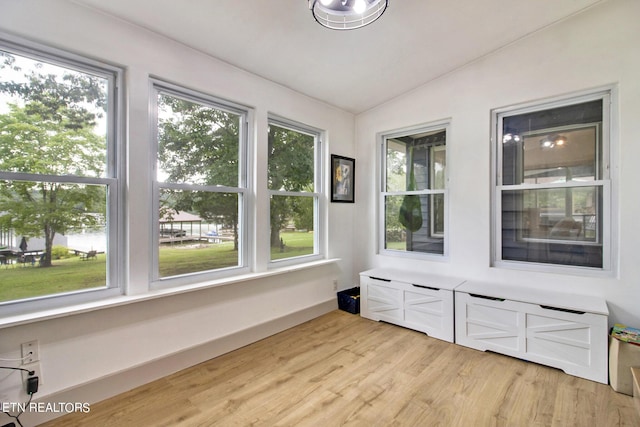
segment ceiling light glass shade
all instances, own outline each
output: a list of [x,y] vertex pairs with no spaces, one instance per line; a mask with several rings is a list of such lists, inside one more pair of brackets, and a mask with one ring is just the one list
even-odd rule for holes
[[308,0],[309,6],[316,21],[327,28],[341,30],[357,29],[373,22],[379,18],[387,8],[389,0]]

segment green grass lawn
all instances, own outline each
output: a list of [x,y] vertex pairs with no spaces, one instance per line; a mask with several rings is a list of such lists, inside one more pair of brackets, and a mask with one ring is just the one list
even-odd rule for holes
[[275,260],[313,254],[314,249],[313,244],[313,233],[309,232],[282,232],[280,235],[285,245],[283,249],[276,247],[271,247],[271,260]]
[[210,270],[238,266],[238,253],[234,249],[233,242],[223,242],[225,243],[192,245],[165,245],[160,248],[159,257],[159,263],[160,277],[167,277]]
[[104,254],[98,254],[96,258],[84,261],[77,257],[52,261],[52,267],[44,268],[36,266],[16,264],[8,266],[0,265],[0,302],[74,291],[105,286],[106,268],[106,258]]
[[[0,302],[17,300],[106,286],[106,254],[98,254],[96,258],[84,261],[77,257],[52,261],[52,267],[44,268],[29,265],[25,266],[15,264],[8,266],[0,265]],[[214,244],[188,245],[167,245],[160,248],[159,261],[160,277],[166,277],[236,266],[238,265],[238,254],[233,248],[233,241]],[[313,254],[313,233],[285,232],[280,235],[285,243],[283,252],[279,247],[271,249],[271,260]]]

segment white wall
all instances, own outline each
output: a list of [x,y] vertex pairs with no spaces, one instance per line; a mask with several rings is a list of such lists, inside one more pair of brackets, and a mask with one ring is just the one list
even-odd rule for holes
[[[365,250],[356,254],[356,272],[379,266],[405,267],[490,282],[532,286],[601,296],[607,299],[611,314],[610,322],[623,322],[640,327],[640,263],[638,258],[640,237],[640,198],[637,188],[640,177],[640,77],[640,2],[633,0],[610,0],[594,8],[533,34],[496,52],[357,117],[356,122],[357,157],[359,162],[356,191],[361,195],[357,203],[357,211],[369,220],[358,223],[356,239]],[[592,88],[617,83],[619,92],[619,120],[614,125],[618,131],[619,210],[614,220],[619,227],[619,278],[602,278],[518,271],[490,267],[490,111],[496,108]],[[449,262],[430,262],[378,255],[376,247],[377,230],[376,226],[377,192],[380,188],[368,185],[379,182],[378,141],[376,135],[382,132],[447,118],[451,118],[451,131],[447,142],[448,154],[450,209],[449,223],[450,257]]]
[[[149,286],[151,212],[149,110],[149,76],[153,76],[216,96],[246,105],[254,109],[254,139],[257,167],[256,186],[258,205],[255,213],[258,271],[267,269],[269,215],[257,214],[268,209],[266,193],[267,115],[273,113],[326,131],[325,155],[333,153],[354,157],[354,116],[255,76],[172,41],[107,16],[64,1],[0,0],[0,31],[125,67],[127,129],[129,253],[128,294],[146,294]],[[0,357],[19,356],[20,343],[36,339],[41,343],[40,355],[44,380],[37,399],[119,373],[127,369],[253,328],[311,308],[335,305],[334,279],[338,280],[340,288],[350,288],[353,275],[351,254],[353,205],[328,204],[328,257],[342,259],[336,263],[215,288],[198,291],[7,328],[0,329]],[[0,398],[14,400],[19,381],[0,377]]]

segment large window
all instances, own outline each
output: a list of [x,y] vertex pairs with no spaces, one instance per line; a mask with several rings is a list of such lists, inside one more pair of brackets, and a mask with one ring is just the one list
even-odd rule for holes
[[269,122],[268,139],[268,184],[270,199],[270,229],[269,233],[270,249],[270,261],[280,261],[287,259],[307,259],[313,256],[320,256],[320,242],[319,217],[321,198],[320,134],[316,130],[281,119],[271,118]]
[[496,185],[496,260],[601,269],[611,269],[610,253],[611,179],[610,175],[609,96],[606,92],[551,103],[495,112],[497,150]]
[[381,216],[383,223],[380,238],[381,251],[389,253],[404,253],[442,255],[447,253],[446,231],[447,227],[447,181],[446,156],[447,124],[439,124],[415,130],[404,131],[384,136],[382,145],[382,167]]
[[117,84],[120,74],[117,69],[52,50],[39,50],[0,42],[0,267],[2,271],[2,285],[0,289],[0,305],[29,300],[28,304],[53,303],[47,297],[73,293],[75,300],[118,292],[118,232],[117,228],[119,179],[116,144]]
[[238,106],[167,84],[155,82],[155,126],[157,138],[157,151],[155,205],[154,209],[157,219],[154,232],[157,249],[155,267],[155,278],[160,279],[204,273],[230,274],[247,265],[246,225],[247,180],[246,176],[247,112]]

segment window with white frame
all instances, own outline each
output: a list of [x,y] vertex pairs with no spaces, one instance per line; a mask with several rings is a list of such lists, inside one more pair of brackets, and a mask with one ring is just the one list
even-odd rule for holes
[[166,83],[155,81],[154,111],[157,146],[156,179],[154,210],[156,216],[154,236],[156,242],[155,279],[177,278],[195,274],[233,274],[248,265],[246,238],[247,186],[247,110],[237,105]]
[[589,268],[603,270],[611,270],[611,187],[610,90],[546,103],[494,111],[496,151],[494,210],[495,208],[495,258],[497,262],[522,263]]
[[270,198],[270,228],[269,232],[270,258],[272,262],[281,262],[285,260],[307,260],[311,257],[321,257],[321,235],[319,213],[321,209],[322,174],[320,140],[320,132],[312,128],[289,121],[272,117],[269,121],[268,138],[268,187]]
[[117,132],[120,69],[63,52],[30,43],[26,45],[0,41],[0,260],[3,284],[0,288],[0,306],[20,301],[33,307],[50,307],[55,302],[48,297],[59,296],[55,301],[63,303],[119,293],[119,267],[118,252],[120,232],[117,228],[120,205],[120,168]]
[[447,122],[421,128],[384,135],[382,139],[382,180],[380,200],[380,217],[383,221],[380,236],[380,252],[393,253],[428,254],[441,256],[447,254],[447,185],[446,150],[448,127]]

